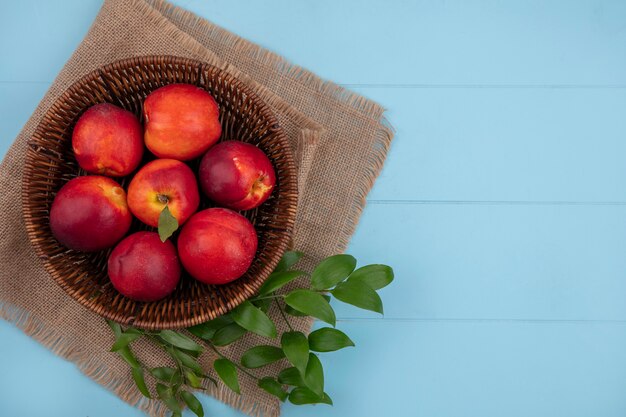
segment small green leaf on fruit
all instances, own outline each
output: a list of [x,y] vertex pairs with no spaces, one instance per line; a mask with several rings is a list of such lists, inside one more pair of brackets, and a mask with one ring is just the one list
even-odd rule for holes
[[277,336],[277,331],[273,322],[265,313],[248,301],[245,301],[231,312],[232,317],[236,323],[245,329],[265,337],[274,338]]
[[328,257],[320,262],[314,270],[311,277],[312,285],[314,289],[328,289],[333,287],[340,282],[346,279],[354,270],[356,266],[356,260],[353,256],[345,254],[341,254]]
[[248,368],[258,368],[277,361],[285,357],[283,350],[274,346],[262,345],[251,348],[242,355],[241,360],[242,365]]
[[354,342],[343,332],[333,328],[325,327],[310,333],[308,338],[310,349],[317,352],[329,352],[338,350],[350,346],[354,346]]
[[383,314],[383,305],[380,297],[373,288],[361,281],[348,280],[337,285],[332,291],[332,295],[339,300],[363,309],[370,310],[378,313]]
[[238,394],[240,394],[240,388],[238,380],[237,371],[235,364],[229,360],[224,358],[216,360],[213,365],[216,372],[222,381],[232,390]]
[[179,227],[177,219],[172,215],[167,205],[166,205],[161,212],[159,216],[158,223],[158,230],[159,236],[162,242],[165,242]]
[[301,332],[293,331],[283,333],[281,340],[281,346],[288,360],[303,374],[305,373],[309,356],[309,346],[307,337]]
[[288,394],[283,388],[281,384],[275,379],[271,377],[266,377],[258,380],[258,386],[267,392],[275,396],[284,402],[287,398]]

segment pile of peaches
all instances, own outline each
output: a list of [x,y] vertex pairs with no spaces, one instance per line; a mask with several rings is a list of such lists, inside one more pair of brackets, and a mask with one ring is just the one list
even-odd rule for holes
[[[153,91],[143,102],[144,125],[129,111],[108,103],[97,104],[85,111],[78,120],[72,133],[72,148],[79,166],[89,174],[72,179],[61,188],[54,198],[50,212],[50,228],[56,239],[67,248],[87,252],[101,251],[113,247],[108,259],[108,275],[113,286],[123,295],[138,301],[155,301],[168,295],[176,288],[182,273],[181,265],[193,278],[207,284],[224,284],[240,278],[250,266],[255,256],[258,240],[255,228],[239,211],[253,209],[267,200],[275,186],[276,176],[271,162],[265,153],[256,146],[238,141],[219,141],[222,131],[217,103],[209,93],[198,87],[186,84],[171,84]],[[160,231],[140,231],[128,235],[133,217]],[[204,193],[217,207],[198,211],[200,204],[200,192]],[[126,191],[113,177],[125,177],[133,174]],[[192,171],[187,162],[201,157],[197,172]],[[180,226],[175,245],[168,237]],[[144,148],[148,149],[156,158],[144,158]],[[145,159],[152,160],[141,167]]]

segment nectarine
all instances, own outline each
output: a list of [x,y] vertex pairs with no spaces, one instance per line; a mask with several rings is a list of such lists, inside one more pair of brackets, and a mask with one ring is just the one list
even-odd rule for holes
[[112,284],[119,292],[129,298],[139,301],[155,301],[169,295],[176,287],[180,279],[181,269],[174,245],[169,241],[162,242],[156,232],[136,232],[122,240],[113,250],[108,260],[108,274]]
[[52,233],[60,243],[71,249],[88,252],[101,250],[112,246],[122,238],[128,231],[131,223],[132,217],[127,205],[126,194],[120,185],[111,179],[103,176],[81,176],[71,180],[62,187],[54,198],[50,212],[50,225]]
[[145,122],[145,144],[152,153],[160,158],[169,158],[181,160],[189,160],[199,157],[211,146],[217,142],[221,134],[221,128],[218,105],[210,94],[201,88],[188,84],[170,84],[154,91],[145,99],[143,111]]
[[131,181],[128,188],[128,205],[132,213],[143,222],[153,227],[157,227],[159,216],[167,204],[171,213],[181,226],[198,208],[200,200],[197,182],[194,173],[185,163],[172,159],[158,159],[148,163],[137,172]]
[[109,103],[102,103],[90,107],[78,120],[72,134],[72,147],[78,163],[87,172],[111,176],[126,176],[137,168],[142,158],[144,148],[143,144],[142,127],[133,113]]
[[225,284],[241,277],[251,265],[257,249],[258,239],[253,225],[243,216],[231,210],[222,208],[211,208],[199,212],[192,216],[187,222],[179,235],[177,244],[180,259],[184,268],[195,278],[202,282],[210,284]]
[[265,153],[257,147],[250,144],[238,141],[227,141],[216,145],[209,150],[202,159],[199,170],[199,179],[202,190],[209,198],[221,205],[237,210],[249,210],[262,204],[271,194],[276,182],[276,176],[271,162]]

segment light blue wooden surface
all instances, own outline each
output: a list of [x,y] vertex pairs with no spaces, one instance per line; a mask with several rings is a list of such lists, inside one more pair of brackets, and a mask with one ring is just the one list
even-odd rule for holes
[[[358,347],[325,356],[328,390],[337,404],[332,408],[284,406],[284,416],[483,416],[591,416],[626,416],[626,102],[626,1],[411,1],[395,0],[306,1],[181,0],[177,3],[269,48],[322,75],[384,103],[398,134],[349,249],[362,263],[385,262],[395,267],[397,281],[382,292],[387,312],[383,319],[338,305],[339,327],[354,337]],[[0,0],[0,153],[4,153],[86,31],[98,11],[100,0]],[[137,416],[141,415],[7,323],[0,322],[0,416]],[[206,396],[202,401],[210,415],[237,416],[241,415]]]

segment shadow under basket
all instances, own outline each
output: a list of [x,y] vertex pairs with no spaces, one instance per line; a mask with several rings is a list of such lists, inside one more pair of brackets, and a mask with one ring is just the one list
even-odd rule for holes
[[[57,99],[42,119],[29,143],[26,155],[22,192],[23,211],[28,237],[52,278],[74,299],[97,314],[121,324],[154,330],[187,327],[212,319],[229,311],[253,295],[273,270],[289,246],[296,214],[297,196],[296,169],[291,148],[283,131],[270,109],[260,98],[238,79],[211,65],[193,60],[169,56],[150,56],[121,60],[98,69],[81,78]],[[229,284],[218,286],[207,285],[197,281],[184,272],[175,291],[164,299],[154,302],[137,302],[123,296],[114,289],[107,275],[107,259],[111,250],[87,253],[67,249],[54,238],[49,227],[50,207],[57,192],[67,181],[86,173],[79,168],[71,149],[71,134],[76,121],[85,110],[98,103],[109,102],[131,111],[141,119],[143,100],[155,89],[171,83],[189,83],[202,88],[212,94],[219,106],[223,132],[221,140],[238,140],[256,145],[268,155],[276,171],[277,183],[270,198],[257,209],[242,212],[254,225],[258,234],[258,249],[252,264],[244,276]],[[134,220],[130,232],[152,229]],[[200,210],[214,205],[202,195]],[[126,188],[131,177],[115,178]],[[200,160],[193,160],[188,163],[196,171]],[[146,150],[144,163],[153,158]]]

